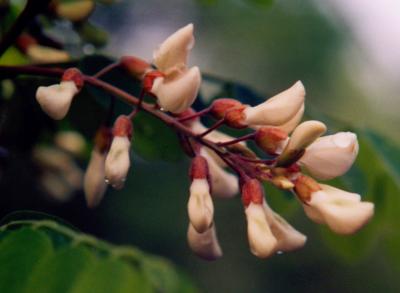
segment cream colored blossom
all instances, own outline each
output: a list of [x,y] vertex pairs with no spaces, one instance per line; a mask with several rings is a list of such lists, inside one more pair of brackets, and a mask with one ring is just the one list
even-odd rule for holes
[[214,208],[210,193],[210,187],[208,183],[207,179],[194,179],[191,184],[190,189],[190,197],[188,203],[188,213],[191,224],[195,228],[197,232],[202,233],[206,231],[209,228],[213,221]]
[[92,208],[98,205],[102,199],[107,189],[107,185],[104,180],[105,176],[105,164],[107,153],[105,152],[101,152],[96,148],[94,148],[91,154],[91,156],[84,178],[84,191],[86,200],[88,207]]
[[219,244],[216,233],[215,226],[214,224],[209,227],[206,231],[202,233],[198,233],[194,227],[190,223],[189,225],[187,235],[189,245],[193,252],[200,257],[207,260],[215,260],[222,257],[222,251]]
[[111,185],[116,189],[121,189],[124,185],[130,165],[130,140],[125,136],[115,136],[112,141],[110,149],[105,162],[105,176],[107,183]]

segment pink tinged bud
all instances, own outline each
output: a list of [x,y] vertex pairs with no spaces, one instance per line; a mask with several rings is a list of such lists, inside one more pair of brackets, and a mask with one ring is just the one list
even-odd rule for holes
[[42,86],[38,88],[36,94],[36,98],[42,109],[45,112],[52,118],[56,120],[60,120],[65,117],[70,107],[73,97],[78,93],[78,89],[73,81],[62,81],[61,83],[45,87],[46,86]]
[[157,97],[160,107],[166,111],[169,111],[173,113],[181,113],[188,109],[193,103],[198,93],[201,82],[201,75],[198,67],[193,67],[176,77],[160,77],[155,79],[150,92]]
[[287,142],[288,141],[288,137],[287,133],[283,131],[276,127],[260,127],[255,133],[255,141],[258,147],[259,147],[265,152],[271,155],[275,155],[281,153]]
[[213,221],[214,208],[210,193],[210,187],[208,183],[207,179],[194,179],[191,184],[190,189],[190,197],[188,203],[188,211],[190,222],[198,233],[203,233],[209,228]]
[[303,167],[313,176],[321,180],[328,180],[342,175],[348,171],[356,159],[358,153],[359,147],[356,134],[349,132],[341,132],[331,135],[322,137],[317,140],[307,148],[305,153],[298,162]]
[[61,79],[63,81],[73,81],[79,92],[81,90],[84,84],[84,77],[80,70],[76,68],[68,68],[64,73]]
[[197,232],[195,228],[190,223],[189,225],[187,235],[189,245],[193,252],[200,257],[206,260],[215,260],[222,257],[222,251],[219,244],[216,233],[215,225],[213,223],[206,231],[202,233]]
[[105,165],[105,174],[106,182],[116,189],[121,189],[124,185],[130,165],[130,155],[129,157],[130,149],[130,139],[126,136],[115,136],[112,141],[111,147],[109,152],[106,158]]
[[99,204],[103,197],[107,189],[107,185],[104,180],[105,176],[105,167],[106,153],[102,153],[95,147],[91,154],[91,156],[84,178],[84,189],[86,201],[89,208],[94,208]]
[[246,125],[264,125],[279,126],[291,120],[299,111],[304,103],[305,95],[305,90],[303,85],[299,80],[290,88],[269,99],[260,105],[253,107],[247,107],[244,111]]
[[247,227],[248,239],[250,247],[251,252],[256,256],[260,258],[266,258],[270,256],[275,253],[278,242],[274,236],[267,221],[264,211],[263,205],[251,202],[245,209],[245,212],[247,220]]
[[307,237],[295,229],[284,219],[279,215],[272,210],[264,200],[264,211],[271,230],[273,234],[277,240],[276,252],[282,251],[287,252],[299,249],[305,245]]
[[359,194],[347,192],[327,185],[321,184],[322,190],[313,193],[310,200],[307,205],[303,205],[305,212],[310,218],[318,223],[325,223],[333,231],[337,233],[346,235],[355,233],[367,223],[372,217],[374,213],[374,204],[369,202],[362,202]]
[[193,28],[193,24],[188,24],[188,25],[180,29],[166,39],[153,54],[154,63],[160,71],[166,71],[174,67],[179,67],[183,66],[186,67],[189,52],[193,48],[194,44]]
[[133,127],[131,119],[128,116],[124,115],[120,115],[116,120],[113,127],[112,132],[113,136],[116,137],[116,136],[121,137],[126,137],[130,140],[132,137],[133,131]]
[[205,148],[202,148],[200,152],[201,155],[206,158],[208,164],[212,189],[212,196],[217,197],[225,198],[229,198],[235,196],[239,191],[239,187],[238,180],[236,176],[228,172],[215,161],[213,157],[209,154]]
[[236,100],[228,98],[219,98],[221,99],[217,99],[212,103],[211,108],[210,114],[216,119],[223,119],[227,111],[233,109],[231,108],[236,108],[242,106],[242,103]]

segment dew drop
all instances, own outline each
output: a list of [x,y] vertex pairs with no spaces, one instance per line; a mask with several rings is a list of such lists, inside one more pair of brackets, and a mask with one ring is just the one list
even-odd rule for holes
[[283,254],[283,251],[277,251],[276,254],[281,255]]
[[105,183],[108,184],[110,183],[109,179],[105,178]]

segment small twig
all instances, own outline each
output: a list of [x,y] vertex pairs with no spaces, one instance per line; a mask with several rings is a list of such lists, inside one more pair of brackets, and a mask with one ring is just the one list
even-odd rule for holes
[[254,133],[250,133],[250,134],[245,135],[229,141],[224,142],[220,142],[216,143],[218,146],[223,147],[238,143],[242,141],[250,140],[254,139],[255,134]]
[[225,118],[223,118],[219,120],[213,125],[205,131],[202,133],[197,135],[197,137],[201,137],[200,138],[207,136],[206,135],[220,127],[225,122]]
[[184,117],[178,119],[179,122],[183,122],[200,117],[201,116],[210,112],[211,108],[212,107],[208,107],[191,115]]
[[98,78],[102,77],[103,76],[111,71],[116,68],[120,66],[120,63],[118,62],[114,62],[116,63],[112,63],[102,69],[95,74],[94,73],[93,77]]
[[131,120],[133,119],[140,110],[142,106],[145,94],[145,91],[142,89],[139,96],[139,101],[135,108],[134,109],[128,116]]

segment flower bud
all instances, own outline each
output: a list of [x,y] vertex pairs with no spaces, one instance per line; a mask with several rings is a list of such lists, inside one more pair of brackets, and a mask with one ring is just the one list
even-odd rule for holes
[[105,165],[105,174],[106,182],[111,185],[116,189],[121,189],[124,185],[126,178],[130,165],[130,155],[129,157],[132,132],[132,124],[130,120],[127,116],[122,115],[119,116],[114,124],[113,131],[113,138],[109,153],[106,158]]
[[307,237],[295,229],[283,218],[272,210],[264,200],[263,208],[268,222],[273,235],[277,239],[276,252],[280,251],[287,252],[291,251],[296,250],[304,246],[307,239]]
[[190,188],[190,197],[188,203],[188,211],[190,222],[196,230],[197,232],[202,233],[206,231],[209,228],[213,221],[213,217],[214,209],[210,193],[210,187],[208,181],[209,176],[207,162],[205,158],[201,156],[196,156],[192,161],[190,172],[190,177],[192,181]]
[[180,113],[188,109],[193,103],[198,93],[201,82],[201,75],[198,67],[193,67],[175,78],[165,77],[161,77],[154,79],[153,85],[150,92],[157,97],[160,107],[166,111],[169,111],[173,113]]
[[313,176],[322,180],[328,180],[342,175],[348,171],[354,162],[357,156],[359,147],[356,134],[349,132],[340,132],[333,135],[325,136],[318,139],[307,148],[305,154],[300,158],[299,163],[304,168]]
[[369,202],[362,202],[359,194],[351,193],[326,185],[320,184],[322,190],[317,191],[312,193],[311,198],[306,205],[303,205],[306,214],[314,221],[321,224],[326,224],[333,231],[339,234],[347,235],[354,233],[364,226],[372,217],[374,213],[374,204]]
[[248,239],[250,247],[251,252],[256,256],[262,258],[266,258],[272,255],[276,251],[276,247],[278,242],[274,236],[267,221],[264,211],[262,203],[258,203],[250,202],[250,204],[245,208],[245,212],[247,220],[247,227]]
[[245,128],[247,127],[247,123],[245,122],[246,116],[244,112],[246,108],[245,106],[240,106],[231,109],[227,111],[224,118],[225,120],[225,124],[230,127],[238,129]]
[[147,62],[139,58],[131,56],[124,56],[120,58],[120,63],[121,67],[125,70],[133,77],[137,79],[143,79],[144,75],[151,70],[151,65]]
[[208,163],[210,178],[212,189],[212,196],[217,197],[228,198],[232,197],[238,193],[239,189],[238,180],[236,176],[228,172],[221,167],[207,151],[204,147],[200,150],[200,154],[205,157]]
[[263,203],[264,195],[264,191],[262,186],[260,182],[256,179],[250,179],[246,181],[245,181],[241,188],[242,196],[242,202],[245,207],[247,207],[250,203],[261,204]]
[[290,139],[282,153],[279,157],[277,163],[278,166],[288,166],[292,164],[298,160],[303,154],[307,146],[313,142],[326,131],[326,126],[322,122],[310,120],[302,123],[296,127]]
[[84,190],[87,206],[90,208],[94,208],[99,204],[103,197],[107,189],[107,185],[104,180],[105,176],[105,164],[107,153],[103,153],[98,150],[100,149],[94,148],[91,154],[91,156],[84,178]]
[[275,155],[281,153],[287,142],[288,141],[288,137],[287,133],[275,127],[260,127],[255,133],[255,143],[265,152],[271,155]]
[[311,198],[312,193],[321,190],[320,186],[315,180],[310,177],[300,174],[297,178],[295,182],[295,191],[297,195],[302,202],[307,203]]
[[190,223],[189,225],[187,235],[189,245],[193,252],[200,257],[206,260],[215,260],[222,257],[222,251],[218,242],[215,229],[215,225],[210,226],[206,231],[202,233],[198,233],[194,227]]
[[41,85],[37,90],[36,94],[36,98],[42,109],[46,113],[52,118],[56,120],[60,120],[65,117],[70,107],[73,97],[78,93],[78,89],[73,81],[61,81],[60,84],[51,85],[46,87]]
[[55,11],[58,17],[66,19],[71,21],[76,22],[84,20],[91,14],[95,7],[95,2],[92,0],[82,0],[80,1],[57,1],[55,7]]
[[247,107],[244,111],[246,125],[264,125],[279,126],[291,120],[299,111],[304,103],[305,91],[303,84],[299,81],[290,88],[269,99],[260,105],[253,107]]
[[94,208],[99,204],[103,197],[107,189],[107,185],[104,180],[105,176],[105,162],[108,150],[110,146],[111,140],[111,132],[109,128],[105,127],[101,127],[97,132],[95,138],[95,145],[92,151],[91,156],[84,178],[84,189],[86,201],[89,208]]
[[186,67],[189,52],[193,48],[194,44],[193,29],[193,24],[188,24],[188,25],[180,29],[166,39],[153,54],[154,63],[158,70],[165,72],[170,69],[177,66],[179,67],[182,66]]
[[64,81],[73,81],[79,92],[81,90],[84,84],[84,79],[83,75],[79,69],[75,68],[68,68],[64,73],[61,80]]
[[243,105],[242,104],[242,103],[236,100],[228,98],[222,98],[214,100],[211,106],[210,114],[216,119],[220,119],[224,118],[227,111],[232,109],[233,108],[237,108]]

